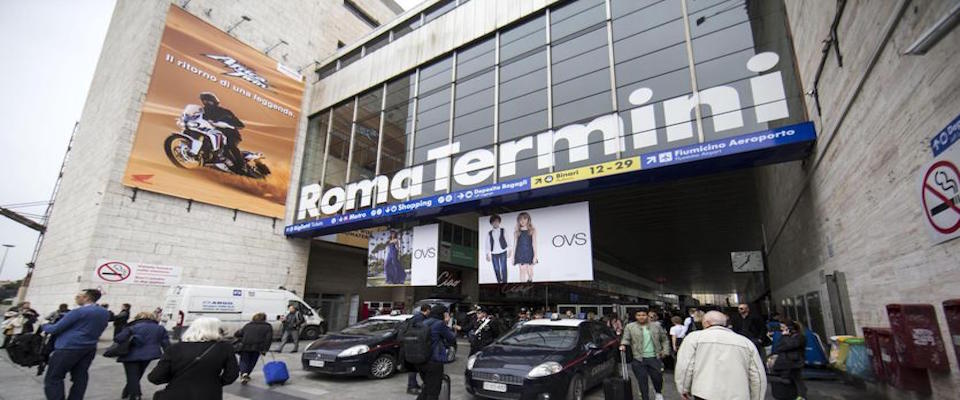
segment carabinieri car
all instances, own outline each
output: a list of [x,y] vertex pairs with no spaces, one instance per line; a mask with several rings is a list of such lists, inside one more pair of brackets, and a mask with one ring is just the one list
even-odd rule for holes
[[402,322],[413,316],[405,313],[405,315],[375,316],[313,342],[307,348],[302,355],[302,367],[308,371],[332,375],[366,375],[372,378],[382,379],[391,376],[397,369],[400,343],[397,339],[397,329]]
[[581,400],[589,389],[614,373],[619,359],[618,340],[612,330],[599,322],[575,319],[551,320],[539,319],[519,325],[495,342],[468,359],[465,373],[466,391],[477,396],[498,399],[546,400],[551,399]]

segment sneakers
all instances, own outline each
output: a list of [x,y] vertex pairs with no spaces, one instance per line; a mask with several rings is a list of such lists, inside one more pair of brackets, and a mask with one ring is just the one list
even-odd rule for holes
[[660,393],[656,393],[655,396],[655,400],[664,400],[664,398],[662,394]]

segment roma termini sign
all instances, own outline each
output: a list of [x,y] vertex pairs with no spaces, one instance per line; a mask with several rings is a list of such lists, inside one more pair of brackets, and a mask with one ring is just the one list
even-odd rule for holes
[[[629,102],[636,107],[627,111],[631,123],[627,127],[621,114],[611,113],[581,124],[572,124],[537,134],[497,143],[496,149],[482,148],[460,154],[460,143],[452,142],[427,150],[427,163],[399,170],[391,176],[382,175],[322,190],[318,183],[301,187],[296,219],[301,222],[286,227],[286,235],[326,233],[348,228],[364,221],[399,216],[427,209],[486,199],[601,177],[663,167],[813,140],[816,136],[812,124],[808,122],[691,144],[647,152],[642,150],[661,145],[657,135],[656,107],[661,104],[667,144],[689,140],[695,137],[697,130],[690,116],[695,108],[704,105],[710,107],[714,130],[718,132],[743,128],[748,117],[758,124],[779,122],[790,117],[781,71],[770,72],[779,62],[778,54],[768,52],[754,55],[744,67],[759,75],[749,79],[748,94],[741,94],[735,86],[717,86],[654,104],[646,104],[655,95],[650,88],[638,88],[629,95]],[[517,177],[517,160],[535,157],[538,175]],[[560,171],[552,171],[558,164],[558,153],[567,155],[566,164],[589,164]],[[608,160],[591,165],[590,143],[600,144],[603,151],[595,151],[593,156]],[[749,95],[756,106],[743,108],[741,95]],[[448,193],[452,182],[466,189]],[[424,182],[425,170],[431,170],[432,181]],[[496,176],[497,183],[481,185]],[[616,157],[624,153],[637,154],[625,157]],[[422,197],[425,192],[438,194]],[[633,145],[627,146],[628,137]]]

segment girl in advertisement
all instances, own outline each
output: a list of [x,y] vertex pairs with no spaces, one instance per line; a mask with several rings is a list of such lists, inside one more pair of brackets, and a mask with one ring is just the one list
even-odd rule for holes
[[521,212],[517,217],[517,223],[515,231],[514,256],[514,264],[519,266],[520,281],[529,283],[533,281],[533,265],[538,263],[537,252],[536,230],[533,224],[530,214],[526,212]]
[[406,273],[400,260],[400,242],[398,233],[395,231],[391,231],[387,244],[387,255],[384,266],[384,271],[387,284],[396,285],[404,285],[406,278]]

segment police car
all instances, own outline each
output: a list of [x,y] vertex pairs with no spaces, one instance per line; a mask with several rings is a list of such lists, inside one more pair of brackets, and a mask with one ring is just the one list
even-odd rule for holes
[[397,338],[397,329],[402,322],[413,316],[408,314],[401,315],[377,316],[348,327],[339,332],[330,334],[319,340],[312,342],[302,354],[302,365],[305,370],[330,375],[366,375],[372,378],[382,379],[391,376],[398,368],[400,343]]
[[495,342],[468,359],[465,374],[466,391],[477,396],[496,399],[522,399],[537,400],[560,399],[582,399],[587,391],[615,373],[619,354],[619,342],[614,332],[600,322],[577,319],[549,320],[538,319],[519,325]]

